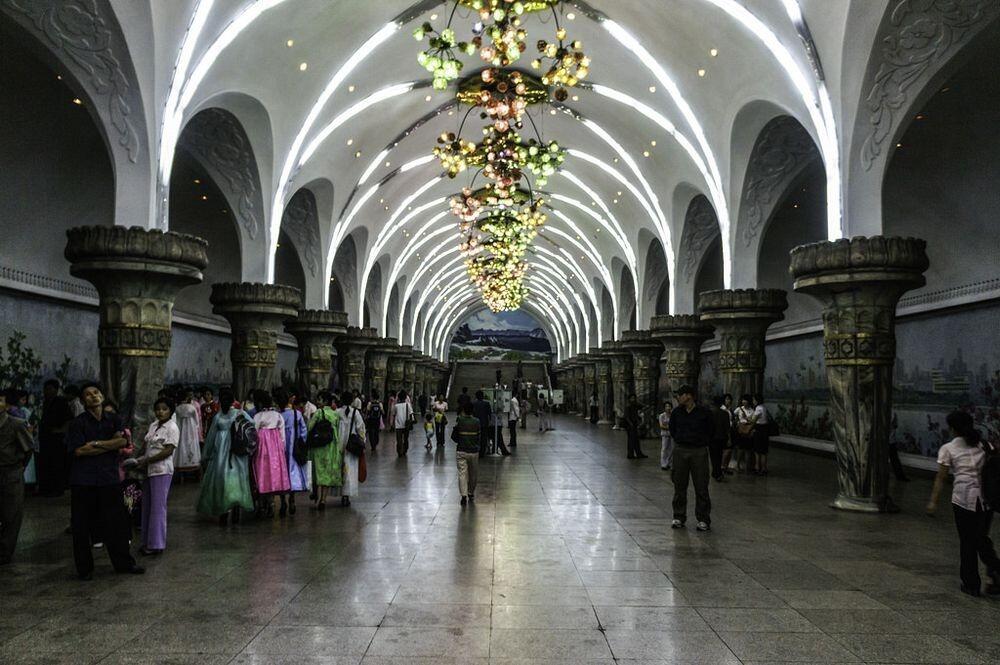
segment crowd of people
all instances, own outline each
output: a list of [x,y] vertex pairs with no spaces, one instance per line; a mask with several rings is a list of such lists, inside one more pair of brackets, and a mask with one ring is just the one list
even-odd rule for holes
[[[0,565],[12,561],[22,520],[26,481],[43,497],[57,497],[70,489],[70,526],[77,575],[90,580],[94,569],[93,549],[104,547],[117,573],[143,574],[130,549],[136,539],[140,556],[157,556],[167,549],[167,508],[174,475],[188,473],[201,477],[195,510],[223,526],[239,523],[245,512],[262,519],[296,515],[296,496],[307,494],[314,510],[324,511],[331,497],[347,508],[367,476],[366,452],[377,453],[381,430],[393,430],[397,457],[408,455],[411,431],[421,422],[426,451],[444,448],[450,407],[444,395],[411,397],[401,389],[383,403],[378,393],[320,391],[314,398],[282,388],[252,390],[241,400],[230,390],[163,388],[153,406],[153,419],[142,437],[131,433],[127,419],[96,383],[61,387],[55,379],[45,382],[39,405],[24,391],[8,390],[0,393]],[[657,417],[661,445],[660,468],[672,472],[672,529],[686,527],[689,484],[694,486],[697,531],[711,530],[710,478],[722,483],[729,474],[767,475],[769,440],[777,428],[761,396],[743,395],[734,409],[732,395],[717,396],[707,407],[698,403],[694,387],[681,386]],[[977,597],[983,591],[977,559],[987,568],[986,594],[1000,594],[1000,563],[989,535],[994,507],[1000,506],[1000,453],[980,435],[970,414],[957,410],[946,419],[954,438],[939,449],[939,466],[927,512],[934,512],[948,476],[953,476],[952,507],[960,544],[961,591]],[[506,408],[496,410],[482,390],[471,395],[463,388],[450,438],[455,444],[461,505],[474,504],[480,460],[491,453],[509,456],[530,410],[538,416],[539,432],[550,431],[552,406],[541,396],[515,392]],[[646,458],[639,443],[644,432],[643,407],[632,394],[621,413],[620,426],[626,431],[628,459]],[[596,403],[591,400],[591,421],[596,421]]]

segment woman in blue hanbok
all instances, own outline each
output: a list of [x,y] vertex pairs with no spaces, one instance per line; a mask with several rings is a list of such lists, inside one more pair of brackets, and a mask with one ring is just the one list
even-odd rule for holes
[[307,421],[295,407],[288,392],[282,388],[276,388],[272,393],[275,407],[281,410],[281,414],[284,421],[285,448],[290,484],[290,490],[287,495],[281,495],[281,506],[279,512],[279,517],[283,517],[287,514],[296,514],[295,493],[311,490],[311,467],[308,461],[301,465],[296,461],[293,453],[296,439],[300,439],[304,442],[307,435]]
[[233,406],[234,398],[231,390],[223,389],[220,393],[220,411],[216,414],[208,428],[203,458],[204,471],[197,506],[197,512],[206,516],[219,517],[220,525],[227,525],[231,511],[233,523],[238,523],[241,508],[252,512],[254,508],[250,480],[250,460],[248,456],[231,454],[232,425],[239,417],[254,422],[246,412]]

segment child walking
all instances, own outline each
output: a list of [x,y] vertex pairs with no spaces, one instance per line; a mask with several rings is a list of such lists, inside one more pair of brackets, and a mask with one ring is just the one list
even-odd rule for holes
[[427,452],[431,452],[435,438],[435,430],[434,415],[431,412],[425,413],[423,426],[425,434],[426,440],[425,448]]

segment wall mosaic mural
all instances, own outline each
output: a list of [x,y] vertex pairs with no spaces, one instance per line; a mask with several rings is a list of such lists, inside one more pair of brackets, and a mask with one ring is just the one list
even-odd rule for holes
[[508,312],[490,312],[485,310],[469,317],[458,327],[452,340],[449,356],[450,360],[501,360],[506,361],[529,360],[548,360],[552,352],[550,343],[540,324],[531,316],[519,310]]

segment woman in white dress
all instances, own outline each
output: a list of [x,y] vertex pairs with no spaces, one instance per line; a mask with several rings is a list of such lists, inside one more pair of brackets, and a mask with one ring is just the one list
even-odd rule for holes
[[180,434],[179,443],[174,455],[174,465],[177,470],[200,470],[201,456],[200,442],[201,438],[200,409],[194,402],[194,397],[192,391],[185,392],[184,401],[175,408],[175,418]]
[[359,494],[359,474],[360,458],[346,451],[347,443],[352,432],[356,432],[365,441],[367,433],[363,415],[361,411],[361,401],[348,392],[343,397],[345,406],[340,409],[339,442],[344,463],[344,470],[342,492],[342,506],[350,506],[350,498]]

